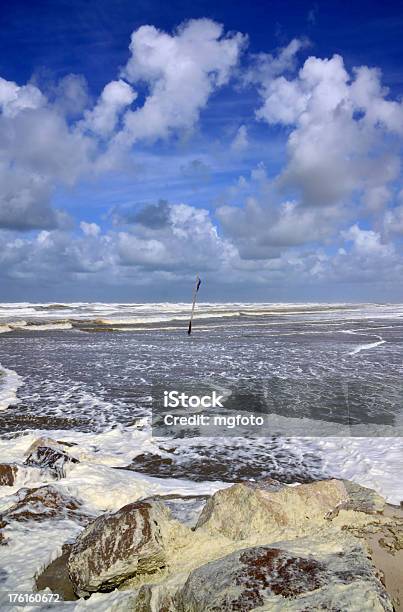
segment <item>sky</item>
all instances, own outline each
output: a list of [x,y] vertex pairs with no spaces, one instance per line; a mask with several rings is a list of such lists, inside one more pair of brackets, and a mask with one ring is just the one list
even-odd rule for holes
[[366,301],[389,302],[403,301],[403,196],[401,164],[403,135],[403,79],[402,56],[403,2],[391,2],[211,1],[64,0],[0,2],[0,301],[188,301],[196,273],[203,279],[202,301]]

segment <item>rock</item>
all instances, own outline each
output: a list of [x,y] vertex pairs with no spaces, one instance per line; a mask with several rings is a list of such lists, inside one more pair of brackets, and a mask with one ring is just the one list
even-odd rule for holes
[[18,470],[18,466],[14,464],[8,464],[4,463],[0,465],[0,486],[14,486],[16,477]]
[[64,601],[73,601],[78,599],[74,591],[73,586],[67,571],[67,563],[70,553],[72,545],[70,544],[64,544],[62,548],[62,554],[49,564],[35,579],[36,586],[36,590],[39,591],[49,588],[54,593],[59,594]]
[[51,484],[40,487],[31,489],[27,488],[20,489],[16,494],[17,501],[2,514],[0,518],[8,524],[11,521],[23,522],[33,520],[38,522],[50,519],[70,519],[81,524],[85,524],[94,517],[87,514],[83,511],[81,502],[75,498],[63,492]]
[[165,567],[166,558],[161,526],[169,520],[169,512],[162,504],[142,502],[137,502],[125,506],[116,512],[102,515],[89,524],[76,540],[72,548],[68,563],[68,571],[76,592],[81,597],[96,591],[111,591],[126,580],[138,574],[152,575]]
[[7,540],[2,530],[3,530],[3,528],[7,526],[7,522],[0,517],[0,545],[3,545],[7,544]]
[[185,525],[192,528],[196,525],[202,510],[210,496],[208,495],[194,495],[184,496],[172,494],[167,495],[156,495],[143,499],[142,501],[151,503],[160,502],[164,504],[170,511],[173,518]]
[[39,447],[45,447],[58,449],[63,450],[60,443],[51,438],[46,436],[41,437],[36,439],[28,448],[24,453],[24,456],[27,457],[32,453]]
[[346,505],[347,509],[350,509],[370,514],[373,514],[384,511],[386,500],[372,489],[360,485],[346,480],[342,480],[347,490],[348,496],[348,500]]
[[53,446],[36,446],[25,460],[24,465],[46,469],[48,470],[58,479],[65,477],[65,466],[71,463],[79,463],[78,459],[71,457],[68,453]]
[[259,488],[259,483],[242,483],[216,492],[207,502],[199,518],[196,529],[204,528],[211,532],[217,532],[235,540],[240,540],[261,533],[266,534],[268,530],[279,533],[281,529],[295,529],[299,531],[303,530],[308,522],[311,527],[313,522],[322,520],[340,504],[346,503],[348,497],[346,489],[343,483],[337,480],[327,480],[291,487],[285,487],[272,490],[266,486]]
[[[346,507],[350,502],[368,510],[370,499],[377,501],[372,493],[351,488],[350,497],[344,482],[336,480],[328,480],[290,487],[269,479],[258,482],[243,482],[217,492],[206,501],[192,496],[188,498],[176,495],[156,496],[125,506],[118,511],[100,516],[88,525],[73,544],[67,564],[68,572],[76,594],[81,597],[118,588],[134,593],[130,605],[133,612],[228,612],[260,609],[274,612],[324,610],[335,612],[356,612],[361,609],[364,601],[367,610],[393,612],[392,604],[366,552],[365,533],[381,527],[394,536],[387,541],[399,555],[400,539],[397,535],[398,518],[379,513],[375,515]],[[193,530],[171,518],[171,510],[179,520],[192,525],[202,503],[206,503]]]
[[57,443],[63,446],[71,447],[78,446],[78,443],[69,441],[57,440]]
[[152,453],[146,452],[138,455],[134,458],[132,463],[130,467],[135,470],[136,468],[153,471],[159,474],[165,474],[164,468],[170,468],[174,463],[172,458],[168,457],[164,457]]
[[[293,551],[294,542],[279,543],[274,546],[261,546],[240,550],[202,566],[191,572],[185,584],[177,593],[175,599],[177,612],[221,612],[240,611],[244,612],[261,608],[267,610],[291,610],[303,612],[314,610],[328,610],[344,612],[351,610],[361,610],[364,601],[368,610],[386,610],[392,612],[393,607],[381,583],[374,573],[373,569],[361,547],[356,545],[342,553],[323,555],[301,554]],[[315,549],[315,542],[305,541],[302,546],[307,550]]]
[[[189,441],[188,453],[183,453],[180,447],[160,447],[161,454],[147,452],[139,454],[133,458],[131,463],[123,468],[116,468],[131,470],[157,477],[170,477],[186,479],[197,482],[214,481],[221,481],[231,483],[260,478],[281,475],[281,481],[285,483],[305,482],[311,482],[322,476],[322,466],[317,456],[307,453],[303,458],[293,453],[291,447],[284,451],[276,439],[265,440],[265,444],[254,449],[253,459],[244,454],[242,449],[237,442],[223,444],[216,442],[212,438],[207,445]],[[236,460],[228,461],[229,454],[234,455]]]

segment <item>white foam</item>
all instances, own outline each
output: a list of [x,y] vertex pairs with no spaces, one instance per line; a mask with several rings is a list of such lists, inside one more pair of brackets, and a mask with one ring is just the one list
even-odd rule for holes
[[385,343],[385,340],[379,340],[379,341],[371,343],[365,344],[363,344],[357,347],[350,352],[347,354],[351,356],[358,354],[362,351],[367,350],[378,347],[379,346]]
[[[0,596],[0,608],[4,610],[10,609],[8,601],[8,593],[31,593],[35,591],[35,577],[48,565],[61,554],[63,544],[68,540],[75,537],[82,528],[72,521],[65,520],[61,521],[48,521],[37,523],[15,523],[11,526],[3,529],[4,534],[8,540],[7,546],[0,546],[0,567],[6,568],[7,573],[3,581]],[[17,606],[12,606],[12,610],[38,610],[38,606]],[[54,605],[58,607],[59,603]]]
[[401,476],[403,469],[403,459],[402,438],[397,437],[363,438],[347,437],[349,438],[324,438],[315,440],[315,444],[320,450],[320,454],[324,467],[331,476],[350,480],[373,489],[385,497],[389,503],[399,505],[403,498],[403,480]]
[[4,410],[12,404],[18,403],[17,392],[18,388],[23,384],[23,380],[14,370],[6,369],[0,365],[0,410]]

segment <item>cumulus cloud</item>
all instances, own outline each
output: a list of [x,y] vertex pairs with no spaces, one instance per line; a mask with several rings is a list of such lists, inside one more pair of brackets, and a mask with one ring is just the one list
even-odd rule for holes
[[[40,279],[56,283],[64,277],[75,281],[92,278],[100,282],[147,282],[158,275],[171,281],[204,272],[223,282],[290,283],[355,280],[362,273],[367,281],[382,274],[391,279],[403,272],[397,242],[403,231],[403,202],[397,186],[400,173],[400,150],[403,127],[403,107],[382,84],[381,71],[363,66],[348,72],[340,55],[326,59],[309,56],[297,72],[299,53],[308,47],[307,40],[295,39],[275,54],[262,53],[248,58],[245,69],[239,63],[248,41],[241,33],[226,34],[222,26],[206,18],[186,22],[171,34],[148,25],[132,32],[129,61],[116,78],[105,85],[97,99],[90,100],[86,79],[79,75],[68,75],[46,90],[31,82],[22,85],[0,78],[0,273],[19,282]],[[228,146],[232,152],[223,172],[215,167],[219,143],[204,143],[169,161],[178,185],[185,185],[192,204],[198,199],[188,185],[204,181],[203,200],[194,205],[158,200],[159,196],[168,197],[170,186],[163,184],[152,203],[140,205],[132,193],[118,192],[101,225],[111,224],[106,230],[93,220],[95,215],[81,210],[77,225],[53,204],[55,194],[90,177],[97,179],[103,171],[127,169],[123,162],[146,159],[147,146],[157,141],[165,160],[171,142],[179,135],[189,137],[213,94],[234,76],[256,94],[256,116],[237,118],[239,127]],[[258,158],[247,133],[252,120],[282,129],[264,128],[259,135],[261,143],[280,133],[286,146],[286,161],[280,169],[263,146]],[[233,187],[227,187],[216,211],[209,210],[216,201],[214,178],[221,186],[232,171]],[[256,154],[248,169],[244,161]]]
[[261,202],[250,196],[243,207],[223,206],[217,210],[217,215],[228,236],[230,236],[239,249],[241,256],[247,259],[263,259],[279,256],[284,249],[322,241],[332,234],[336,223],[340,221],[342,211],[334,207],[321,210],[304,208],[295,201],[288,201],[278,204],[265,201]]
[[[228,82],[246,41],[245,37],[238,33],[226,35],[222,26],[208,19],[187,21],[172,35],[158,30],[152,26],[144,26],[133,32],[130,45],[130,58],[120,78],[107,83],[91,109],[86,80],[80,75],[67,75],[50,88],[47,96],[34,84],[22,85],[0,78],[0,173],[9,175],[0,184],[0,227],[16,229],[54,228],[62,217],[52,206],[52,196],[59,185],[74,185],[80,178],[116,169],[123,164],[132,144],[141,140],[164,138],[177,130],[190,129],[195,125],[203,108],[214,91]],[[137,96],[130,82],[145,86],[148,92],[143,103],[132,109]]]
[[352,241],[354,250],[360,255],[379,256],[389,256],[394,252],[394,248],[391,244],[382,244],[380,234],[372,230],[364,230],[359,227],[358,224],[355,224],[347,230],[342,232],[343,238],[348,241]]
[[111,134],[115,129],[120,115],[126,107],[130,106],[137,96],[129,84],[122,80],[109,82],[103,90],[99,99],[94,109],[85,113],[85,119],[82,125],[85,129],[88,129],[96,134],[105,137]]
[[353,77],[349,75],[340,56],[336,55],[329,59],[309,57],[295,78],[290,80],[281,75],[262,84],[263,105],[256,111],[257,118],[270,124],[282,124],[293,128],[288,139],[288,163],[279,180],[281,185],[298,189],[306,206],[327,206],[352,197],[357,193],[367,190],[372,191],[370,206],[374,205],[374,191],[386,188],[387,184],[397,178],[399,171],[399,159],[392,139],[386,147],[386,135],[397,136],[401,134],[403,123],[403,104],[387,99],[387,90],[380,85],[381,72],[363,67],[356,69]]
[[90,223],[82,221],[81,223],[80,221],[80,227],[85,236],[97,236],[100,234],[101,230],[100,226],[95,223]]
[[[172,204],[160,203],[159,207],[147,207],[137,217],[137,224],[131,232],[120,232],[119,237],[119,251],[121,259],[125,264],[136,265],[150,265],[164,269],[180,269],[185,273],[190,270],[211,270],[215,269],[236,257],[236,249],[226,240],[220,236],[207,210],[183,204]],[[164,223],[156,223],[156,219],[162,212],[164,216]]]
[[9,117],[14,117],[21,111],[25,109],[35,109],[43,105],[45,101],[45,99],[38,88],[30,84],[19,86],[14,82],[5,80],[6,79],[0,77],[0,108],[4,116]]
[[384,224],[385,234],[389,237],[398,234],[403,234],[403,190],[399,193],[398,201],[398,205],[386,211],[384,217]]
[[175,34],[171,35],[161,31],[152,26],[142,26],[132,34],[130,48],[132,56],[121,74],[132,83],[145,83],[150,91],[142,107],[126,113],[124,130],[119,136],[120,140],[134,142],[139,139],[154,139],[167,137],[172,131],[192,128],[198,119],[200,111],[206,104],[210,95],[219,87],[224,85],[229,81],[232,71],[238,62],[241,51],[246,43],[246,38],[239,33],[224,35],[223,26],[209,19],[198,19],[189,21],[182,25]]
[[63,114],[74,118],[80,116],[83,111],[89,106],[91,101],[87,81],[83,75],[75,74],[69,74],[60,79],[57,83],[50,87],[50,93],[53,98],[54,104]]
[[0,115],[0,227],[16,229],[27,229],[55,227],[63,217],[52,207],[52,196],[57,185],[73,185],[82,174],[88,169],[93,148],[93,143],[70,126],[57,105],[50,104],[43,94],[34,86],[28,85],[22,87],[2,79],[0,83],[0,100],[2,111]]
[[[160,275],[166,275],[173,280],[193,276],[196,272],[213,274],[225,279],[235,272],[239,262],[236,249],[226,240],[220,236],[208,211],[183,204],[165,204],[168,218],[165,224],[157,224],[145,219],[139,219],[122,231],[108,231],[104,234],[96,223],[80,222],[81,234],[58,230],[43,230],[37,236],[22,239],[11,232],[0,232],[0,277],[23,282],[43,281],[47,283],[95,281],[104,284],[118,284],[123,282],[133,284],[151,283]],[[150,206],[142,212],[150,216]]]
[[276,54],[266,53],[252,54],[249,68],[243,73],[243,82],[247,84],[256,84],[262,87],[262,93],[267,88],[272,80],[280,74],[293,70],[296,66],[298,52],[302,49],[309,46],[309,39],[301,38],[293,38],[288,45],[279,49]]

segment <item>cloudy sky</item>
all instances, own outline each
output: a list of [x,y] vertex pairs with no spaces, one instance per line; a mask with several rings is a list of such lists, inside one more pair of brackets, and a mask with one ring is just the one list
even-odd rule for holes
[[0,301],[121,300],[187,300],[196,272],[204,279],[202,300],[316,301],[403,301],[403,197],[401,165],[403,135],[402,2],[270,2],[123,0],[39,0],[35,3],[18,0],[0,6]]

